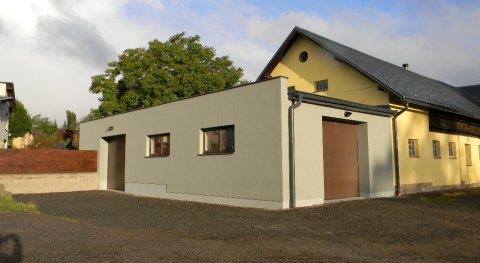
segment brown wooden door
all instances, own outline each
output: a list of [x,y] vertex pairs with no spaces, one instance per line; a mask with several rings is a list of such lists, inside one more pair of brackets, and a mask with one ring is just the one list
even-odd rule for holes
[[323,121],[323,143],[324,165],[324,177],[325,199],[331,199],[353,197],[359,196],[358,161],[357,138],[357,125],[345,123],[329,121]]
[[125,134],[124,135],[111,137],[107,139],[108,143],[108,157],[107,180],[107,189],[123,191],[125,190]]

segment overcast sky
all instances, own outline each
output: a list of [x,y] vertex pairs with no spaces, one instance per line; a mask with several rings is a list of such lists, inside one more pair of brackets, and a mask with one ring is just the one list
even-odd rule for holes
[[305,28],[331,39],[397,65],[408,62],[411,70],[456,86],[475,84],[480,84],[480,1],[443,1],[439,0],[399,1],[304,1],[298,0],[234,1],[218,1],[108,0],[0,0],[0,81],[14,82],[16,97],[24,103],[31,114],[41,114],[57,121],[59,125],[63,124],[66,109],[74,111],[79,119],[98,106],[98,95],[89,93],[91,76],[103,73],[107,63],[127,48],[145,47],[150,40],[157,39],[164,41],[171,35],[184,31],[191,35],[200,35],[203,44],[216,48],[218,56],[229,55],[236,65],[243,68],[246,80],[254,80],[295,25]]

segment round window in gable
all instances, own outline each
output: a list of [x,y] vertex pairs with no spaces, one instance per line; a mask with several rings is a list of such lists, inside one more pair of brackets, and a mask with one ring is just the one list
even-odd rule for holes
[[299,57],[299,61],[302,63],[306,62],[308,58],[308,53],[305,51],[304,51],[300,53]]

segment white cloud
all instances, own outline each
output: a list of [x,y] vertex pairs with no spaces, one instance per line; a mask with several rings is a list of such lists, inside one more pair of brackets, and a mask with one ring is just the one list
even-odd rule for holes
[[[87,115],[89,109],[98,106],[97,96],[88,92],[91,76],[102,73],[108,62],[125,49],[146,46],[149,41],[155,38],[165,40],[170,36],[181,31],[202,36],[202,43],[214,47],[218,56],[229,55],[237,66],[244,68],[245,78],[254,80],[296,24],[336,41],[398,65],[408,61],[413,71],[456,85],[480,83],[480,10],[479,5],[454,5],[445,1],[398,2],[399,8],[405,12],[387,12],[371,8],[352,8],[348,6],[339,9],[333,14],[323,17],[315,14],[315,10],[287,10],[278,14],[266,13],[262,7],[241,0],[215,2],[137,0],[82,0],[32,0],[16,1],[0,0],[0,76],[0,80],[15,82],[17,97],[23,101],[32,114],[40,114],[56,119],[60,125],[65,117],[65,110],[73,110],[79,116]],[[146,7],[146,15],[129,13],[127,7],[133,5]]]
[[[124,6],[127,1],[97,1],[93,0],[85,1],[31,1],[0,1],[0,30],[1,34],[0,53],[2,60],[0,64],[0,80],[14,82],[17,97],[24,102],[31,114],[41,114],[57,120],[60,125],[64,122],[66,109],[75,111],[78,117],[86,115],[90,109],[98,106],[97,95],[89,94],[90,77],[96,74],[101,74],[107,63],[112,60],[126,48],[142,46],[156,36],[161,36],[162,30],[158,30],[153,26],[134,23],[124,18]],[[162,8],[159,1],[155,8]]]

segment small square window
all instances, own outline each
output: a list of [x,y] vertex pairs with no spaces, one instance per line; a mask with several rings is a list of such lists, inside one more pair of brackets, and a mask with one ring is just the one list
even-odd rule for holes
[[449,158],[454,159],[456,159],[456,144],[453,142],[449,142],[449,148],[448,146],[449,154]]
[[315,84],[315,90],[316,92],[320,92],[327,91],[328,89],[328,79],[324,79],[326,80],[316,81]]
[[412,158],[419,158],[418,140],[416,139],[408,139],[408,143],[409,157]]
[[203,154],[230,154],[235,152],[234,137],[234,125],[226,126],[202,129],[203,135]]
[[164,157],[169,156],[170,152],[170,134],[169,133],[165,134],[153,135],[149,136],[149,156],[155,157],[156,156]]
[[435,140],[433,140],[433,155],[435,159],[439,159],[441,158],[440,143],[439,141]]

